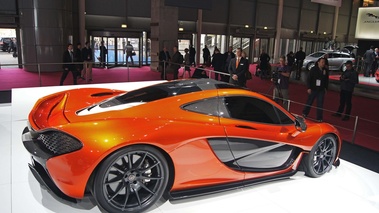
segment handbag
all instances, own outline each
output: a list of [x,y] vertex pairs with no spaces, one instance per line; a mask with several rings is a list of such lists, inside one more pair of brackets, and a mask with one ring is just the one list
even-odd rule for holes
[[137,55],[136,54],[133,50],[132,55],[133,56]]

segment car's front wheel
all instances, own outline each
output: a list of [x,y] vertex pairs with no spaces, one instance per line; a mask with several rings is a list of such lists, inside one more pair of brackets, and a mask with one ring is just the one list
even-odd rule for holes
[[124,148],[113,153],[101,164],[96,173],[92,190],[95,198],[100,207],[107,212],[143,212],[147,210],[159,200],[165,192],[169,177],[169,171],[166,159],[161,152],[154,148],[149,146],[139,145]]
[[334,162],[337,156],[337,143],[336,138],[332,135],[328,134],[320,138],[318,142],[314,146],[311,151],[303,160],[303,164],[306,175],[310,177],[319,177],[331,170]]

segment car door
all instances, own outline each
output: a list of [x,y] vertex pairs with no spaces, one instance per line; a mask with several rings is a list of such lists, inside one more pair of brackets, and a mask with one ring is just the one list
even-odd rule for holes
[[328,56],[329,70],[338,70],[339,66],[339,61],[338,54],[334,53],[329,53]]
[[295,131],[294,122],[278,108],[266,101],[255,97],[245,96],[231,96],[223,98],[221,104],[224,109],[225,113],[220,119],[220,124],[224,126],[228,141],[229,146],[235,159],[235,163],[241,171],[250,172],[268,172],[275,171],[287,168],[293,161],[295,157],[297,148],[288,144],[293,140],[288,135],[293,131]]

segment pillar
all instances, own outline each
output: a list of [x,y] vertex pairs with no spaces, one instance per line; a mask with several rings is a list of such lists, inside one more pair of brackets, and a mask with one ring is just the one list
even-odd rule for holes
[[200,65],[200,54],[202,50],[201,49],[201,42],[202,26],[202,9],[198,9],[198,13],[197,28],[197,33],[196,52],[197,50],[196,59],[196,64]]
[[62,55],[67,46],[67,42],[73,42],[73,29],[72,6],[72,0],[32,0],[28,1],[19,1],[20,23],[20,44],[22,48],[22,56],[25,70],[35,72],[39,71],[37,64],[50,63],[50,64],[40,66],[40,71],[47,72],[61,71],[62,69],[62,61]]
[[332,40],[335,40],[336,38],[336,34],[338,22],[339,11],[339,7],[337,6],[336,5],[335,10],[333,23],[332,36]]
[[165,46],[172,57],[173,51],[173,47],[178,44],[178,8],[164,5],[165,0],[151,0],[151,60],[151,64],[150,66],[152,70],[157,70],[159,65],[159,53]]
[[278,62],[279,60],[280,43],[281,33],[281,26],[283,14],[283,0],[278,0],[278,11],[277,15],[276,30],[275,44],[274,49],[274,63]]
[[[86,41],[86,37],[85,20],[85,0],[78,0],[78,10],[79,16],[78,14],[79,22],[79,40],[82,45],[83,48],[84,46]],[[76,47],[75,45],[74,47]]]

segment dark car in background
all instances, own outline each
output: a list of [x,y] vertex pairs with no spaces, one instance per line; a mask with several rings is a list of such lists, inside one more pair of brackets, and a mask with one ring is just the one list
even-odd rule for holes
[[0,39],[0,44],[1,50],[5,52],[6,51],[8,51],[8,49],[12,40],[12,38],[10,37],[4,37]]
[[324,50],[323,51],[319,51],[311,54],[306,57],[303,64],[303,68],[307,70],[310,70],[315,64],[319,58],[324,56],[326,54],[328,55],[328,59],[329,67],[330,70],[343,71],[347,68],[345,68],[345,63],[349,60],[353,61],[355,64],[355,60],[354,56],[347,52],[342,51]]

